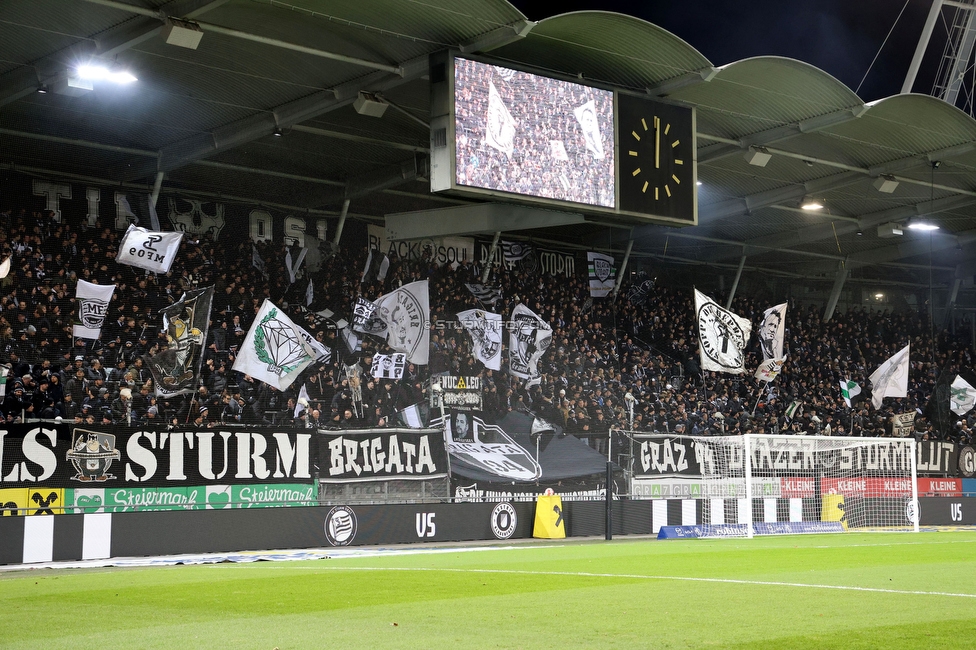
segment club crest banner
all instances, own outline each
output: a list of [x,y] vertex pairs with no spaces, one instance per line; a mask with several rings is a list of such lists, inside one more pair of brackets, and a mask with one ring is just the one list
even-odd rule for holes
[[145,269],[159,273],[167,273],[170,269],[178,251],[183,236],[183,232],[156,232],[131,224],[119,245],[118,254],[116,258],[116,262]]
[[81,323],[73,325],[73,337],[97,340],[100,336],[100,330],[105,320],[112,297],[116,286],[93,284],[79,279],[76,291],[76,298],[78,305],[78,319]]
[[592,298],[600,298],[608,296],[613,290],[616,282],[616,269],[613,256],[592,252],[587,253],[590,294]]

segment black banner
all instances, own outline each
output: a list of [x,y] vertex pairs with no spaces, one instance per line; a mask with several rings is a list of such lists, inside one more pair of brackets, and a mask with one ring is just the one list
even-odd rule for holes
[[102,487],[106,488],[199,486],[212,484],[233,485],[268,483],[309,483],[314,479],[317,435],[314,431],[297,430],[285,431],[264,427],[252,427],[232,430],[206,429],[147,430],[118,427],[70,427],[66,425],[13,424],[0,431],[0,488],[30,488],[39,485],[62,488]]
[[640,478],[651,477],[674,476],[702,477],[701,459],[705,449],[697,444],[697,439],[689,436],[671,435],[639,435],[634,435],[635,451],[634,476]]
[[334,483],[375,480],[408,479],[418,480],[447,477],[449,468],[443,433],[439,430],[393,429],[374,429],[370,430],[352,430],[337,432],[323,432],[320,437],[320,481],[324,483]]
[[919,499],[920,507],[920,524],[925,525],[976,525],[976,498],[970,497],[932,497]]
[[952,442],[930,441],[922,441],[917,443],[917,476],[959,476],[959,446]]

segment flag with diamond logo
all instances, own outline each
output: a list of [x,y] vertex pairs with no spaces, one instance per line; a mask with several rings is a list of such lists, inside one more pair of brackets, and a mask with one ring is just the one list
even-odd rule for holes
[[247,374],[280,390],[286,390],[294,381],[314,360],[316,353],[308,344],[302,334],[302,329],[269,300],[265,300],[248,333],[233,367],[237,371]]

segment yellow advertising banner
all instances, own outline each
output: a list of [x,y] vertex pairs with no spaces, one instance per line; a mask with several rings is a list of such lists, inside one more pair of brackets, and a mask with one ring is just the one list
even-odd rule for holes
[[533,532],[533,537],[547,539],[561,539],[566,537],[564,514],[560,496],[544,494],[538,497]]
[[846,531],[848,527],[846,519],[845,502],[845,497],[841,494],[828,494],[822,496],[822,506],[821,521],[826,522],[840,522]]

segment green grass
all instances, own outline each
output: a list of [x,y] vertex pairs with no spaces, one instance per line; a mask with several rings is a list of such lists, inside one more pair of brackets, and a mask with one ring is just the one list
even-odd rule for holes
[[976,531],[910,534],[848,534],[727,540],[643,540],[527,545],[519,548],[290,562],[142,568],[26,571],[0,574],[0,648],[280,648],[606,648],[970,648],[976,645]]

